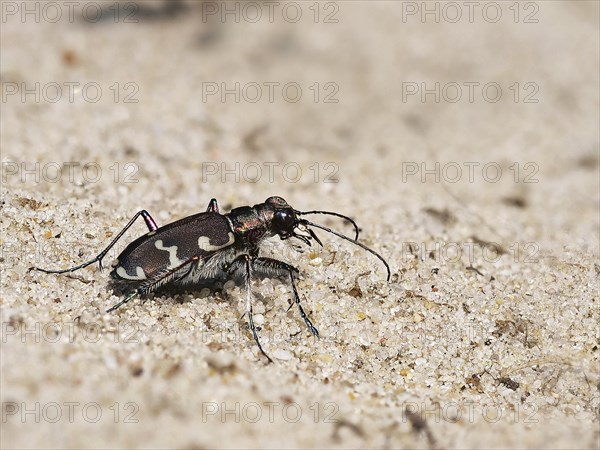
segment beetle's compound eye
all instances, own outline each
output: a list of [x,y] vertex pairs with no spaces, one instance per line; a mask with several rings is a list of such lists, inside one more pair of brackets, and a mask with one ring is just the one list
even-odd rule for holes
[[295,222],[295,216],[293,210],[286,208],[275,212],[273,218],[273,230],[277,233],[282,233],[287,234],[292,232]]

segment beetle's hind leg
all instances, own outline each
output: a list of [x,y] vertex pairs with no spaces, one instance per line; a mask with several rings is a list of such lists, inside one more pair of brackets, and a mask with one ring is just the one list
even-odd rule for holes
[[35,267],[31,267],[27,270],[35,270],[47,273],[54,273],[58,274],[76,271],[97,262],[99,263],[100,270],[102,270],[102,260],[110,250],[123,235],[133,224],[138,217],[142,216],[150,232],[155,231],[158,227],[154,220],[146,210],[142,210],[137,212],[127,224],[117,235],[104,250],[91,260],[70,268],[57,270],[52,270]]
[[208,204],[206,212],[209,212],[220,213],[220,212],[217,200],[214,198],[212,198]]
[[[131,300],[139,296],[153,292],[154,292],[162,286],[174,281],[176,282],[187,275],[192,269],[194,263],[195,263],[199,260],[199,256],[193,256],[178,266],[168,270],[158,276],[148,280],[137,288],[136,290],[130,293],[122,300],[107,310],[107,313],[114,311]],[[185,268],[187,271],[183,272]]]
[[127,303],[134,298],[139,296],[142,293],[139,289],[131,293],[123,300],[114,305],[105,312],[109,313],[117,309],[121,306]]

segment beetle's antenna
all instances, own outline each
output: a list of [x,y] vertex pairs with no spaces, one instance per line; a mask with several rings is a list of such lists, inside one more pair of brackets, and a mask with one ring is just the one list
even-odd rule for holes
[[331,233],[360,247],[369,252],[378,258],[385,266],[387,270],[387,281],[389,281],[391,276],[391,271],[389,266],[385,259],[379,254],[365,245],[361,243],[356,240],[351,239],[344,235],[333,230],[329,228],[309,221],[305,219],[301,219],[300,223],[318,228]]
[[316,210],[310,211],[303,211],[305,212],[295,210],[294,212],[298,215],[317,214],[329,215],[338,217],[343,219],[351,223],[355,230],[355,236],[354,241],[358,240],[359,232],[359,228],[357,224],[350,218],[341,214],[333,212]]

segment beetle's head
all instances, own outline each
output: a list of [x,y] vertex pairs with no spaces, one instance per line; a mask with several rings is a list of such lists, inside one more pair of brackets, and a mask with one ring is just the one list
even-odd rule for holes
[[[313,239],[322,247],[322,243],[311,227],[315,227],[333,234],[358,246],[373,254],[382,261],[386,268],[388,273],[388,281],[391,275],[389,266],[383,257],[374,251],[358,241],[359,229],[355,222],[348,217],[337,213],[326,211],[306,211],[304,212],[293,209],[282,197],[272,196],[267,199],[264,203],[254,207],[259,213],[265,223],[268,227],[272,235],[278,235],[283,240],[293,237],[298,239],[310,246]],[[310,214],[321,214],[334,216],[342,218],[352,224],[355,231],[355,237],[352,239],[327,227],[308,221],[300,216]]]
[[274,196],[268,198],[263,204],[255,205],[255,207],[268,227],[272,235],[279,235],[281,239],[287,239],[291,237],[299,237],[296,232],[299,222],[295,211],[283,198]]

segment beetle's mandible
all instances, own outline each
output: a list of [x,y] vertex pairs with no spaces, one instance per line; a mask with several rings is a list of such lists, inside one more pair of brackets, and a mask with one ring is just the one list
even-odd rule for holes
[[[246,286],[246,307],[250,329],[261,353],[271,362],[272,361],[262,348],[253,318],[251,282],[253,277],[289,277],[295,303],[303,320],[312,333],[318,337],[318,332],[302,308],[295,281],[299,269],[280,260],[259,256],[262,240],[278,235],[282,241],[294,237],[310,246],[312,239],[322,246],[321,242],[311,227],[329,232],[366,250],[384,263],[389,281],[391,272],[388,264],[382,256],[358,241],[359,229],[355,222],[347,216],[327,211],[299,211],[292,208],[283,198],[274,196],[259,204],[235,208],[226,214],[221,214],[216,199],[211,200],[206,211],[176,221],[159,228],[154,220],[146,210],[139,211],[100,254],[91,260],[77,266],[61,270],[51,270],[34,267],[30,268],[48,273],[64,273],[76,271],[96,262],[102,267],[102,260],[109,251],[141,215],[150,231],[129,244],[117,258],[111,274],[116,283],[121,284],[131,289],[124,299],[107,310],[111,312],[135,298],[155,291],[164,286],[193,286],[207,280],[237,276],[243,278]],[[335,216],[347,220],[354,226],[355,235],[353,239],[324,226],[309,221],[301,216],[322,214]]]

